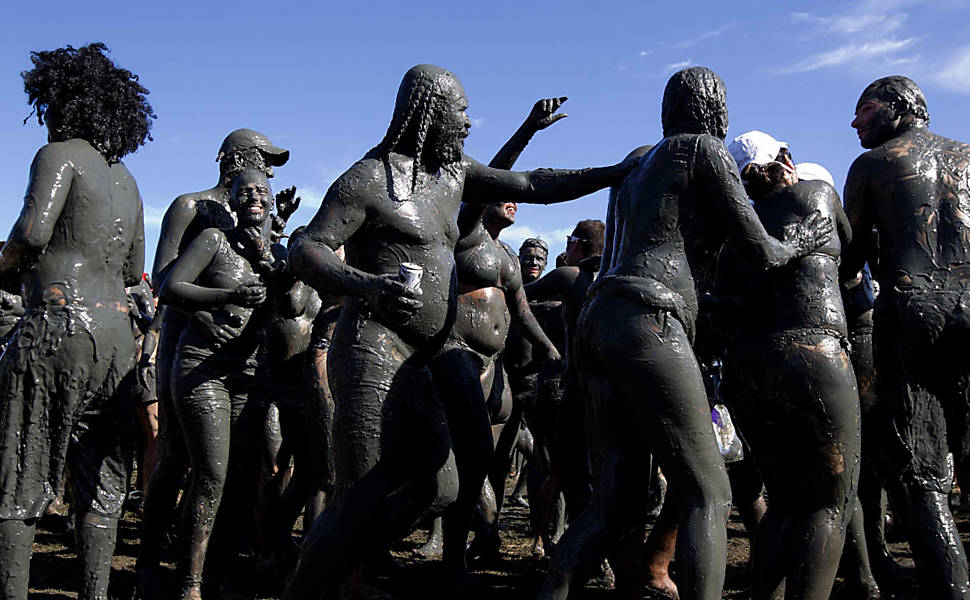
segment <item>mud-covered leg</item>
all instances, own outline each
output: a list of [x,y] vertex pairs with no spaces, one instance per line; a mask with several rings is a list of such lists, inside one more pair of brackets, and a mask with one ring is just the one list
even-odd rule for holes
[[103,516],[91,513],[77,515],[77,535],[79,555],[82,561],[82,588],[78,595],[79,600],[108,600],[108,586],[117,533],[118,519]]
[[33,520],[28,522],[17,520],[0,520],[0,600],[28,600],[30,560],[36,524]]
[[847,583],[840,592],[840,598],[857,598],[861,600],[875,600],[881,597],[879,588],[873,575],[869,560],[869,552],[865,532],[863,509],[857,497],[846,531],[846,538],[842,562],[846,570],[845,578]]

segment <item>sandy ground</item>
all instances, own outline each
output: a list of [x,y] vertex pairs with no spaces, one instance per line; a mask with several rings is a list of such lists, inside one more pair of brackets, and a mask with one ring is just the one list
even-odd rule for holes
[[[474,600],[478,598],[522,600],[535,598],[548,561],[532,557],[527,509],[511,507],[503,515],[503,544],[501,562],[495,567],[474,572],[489,587],[487,592],[462,594],[461,600]],[[78,563],[74,556],[72,534],[63,531],[63,522],[42,525],[37,534],[31,568],[32,600],[59,600],[77,597],[76,591],[80,575]],[[435,596],[436,562],[421,558],[413,550],[424,541],[424,532],[418,532],[394,547],[393,554],[403,566],[392,575],[383,577],[379,583],[400,599],[422,599]],[[128,600],[134,595],[134,565],[138,547],[138,517],[136,512],[128,511],[122,524],[113,566],[111,589],[112,597]],[[729,554],[724,598],[740,599],[748,597],[746,576],[749,545],[739,519],[732,513],[729,529]],[[254,590],[258,599],[278,598],[279,592],[265,577],[256,576],[252,558],[243,556],[235,572],[239,574],[239,588]],[[609,582],[600,579],[589,582],[585,591],[577,597],[595,599],[612,597]],[[912,561],[906,543],[896,542],[890,547],[901,564],[911,567]],[[965,546],[970,540],[970,514],[958,513],[957,517]],[[912,592],[904,592],[896,598],[909,600]],[[661,597],[644,595],[648,599]]]

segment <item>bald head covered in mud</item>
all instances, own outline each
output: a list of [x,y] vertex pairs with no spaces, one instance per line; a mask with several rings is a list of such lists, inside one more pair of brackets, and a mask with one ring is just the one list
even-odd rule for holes
[[918,570],[921,596],[941,598],[966,598],[970,591],[966,558],[945,499],[949,484],[946,456],[952,450],[958,465],[970,453],[970,371],[961,356],[967,344],[970,327],[963,305],[970,283],[970,226],[965,219],[970,209],[970,146],[929,132],[925,98],[917,85],[908,78],[896,76],[879,79],[862,91],[851,126],[857,131],[862,147],[870,149],[854,161],[845,184],[845,206],[855,237],[844,257],[842,275],[850,281],[868,260],[881,289],[874,311],[874,337],[878,393],[891,415],[883,430],[888,458],[882,478],[889,483],[900,513],[913,525],[908,528]]
[[[456,306],[454,249],[460,233],[455,217],[460,203],[481,204],[501,199],[510,202],[547,203],[575,198],[619,181],[630,168],[626,165],[570,171],[544,169],[522,173],[490,168],[463,154],[463,141],[470,127],[465,92],[455,75],[439,67],[419,64],[403,77],[389,129],[383,141],[335,181],[291,255],[291,267],[301,279],[325,293],[342,293],[348,297],[335,330],[329,369],[336,406],[334,428],[337,499],[319,518],[304,544],[297,570],[285,595],[288,599],[316,597],[336,584],[361,557],[367,542],[381,544],[408,531],[420,515],[450,503],[455,495],[450,442],[440,401],[433,396],[427,362],[440,351],[454,319]],[[407,289],[397,278],[402,262],[420,266],[423,272],[419,287]],[[339,262],[333,251],[345,244],[347,263]],[[403,442],[407,438],[407,449],[383,452]],[[383,428],[382,418],[393,419],[393,424]],[[399,487],[407,492],[388,496]]]
[[19,272],[26,312],[0,361],[1,424],[0,457],[0,538],[0,583],[4,598],[26,599],[31,545],[36,521],[62,487],[64,466],[71,468],[83,578],[80,598],[105,599],[116,532],[126,488],[131,448],[127,446],[128,411],[115,391],[132,366],[135,354],[124,287],[140,282],[144,258],[142,203],[134,179],[119,159],[146,142],[154,115],[136,75],[111,63],[102,44],[32,53],[33,69],[22,73],[26,91],[41,124],[47,124],[50,143],[40,149],[33,162],[23,208],[0,254],[0,272]]
[[[658,459],[672,487],[680,492],[686,506],[676,546],[680,594],[692,598],[719,598],[724,577],[726,542],[724,523],[730,504],[730,488],[712,431],[705,389],[690,343],[697,310],[697,294],[710,286],[714,255],[723,240],[732,238],[758,268],[776,267],[809,252],[827,240],[832,229],[816,211],[795,226],[783,242],[769,236],[759,222],[741,186],[737,168],[723,142],[728,122],[723,81],[711,70],[695,66],[672,75],[665,88],[662,111],[664,138],[642,157],[612,198],[606,235],[612,241],[610,261],[603,260],[605,273],[590,290],[591,299],[578,320],[575,346],[580,379],[598,418],[586,426],[593,432],[591,464],[611,465],[594,476],[594,500],[561,539],[540,597],[565,599],[572,579],[606,555],[622,533],[639,525],[648,494],[646,478],[642,477],[641,448],[648,447]],[[617,430],[617,422],[629,423],[629,427]]]

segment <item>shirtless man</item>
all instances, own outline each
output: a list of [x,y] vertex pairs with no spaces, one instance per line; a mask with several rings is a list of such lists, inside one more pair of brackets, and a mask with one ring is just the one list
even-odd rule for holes
[[47,125],[49,143],[39,150],[33,162],[23,208],[0,255],[0,273],[19,272],[26,312],[0,361],[0,540],[0,599],[23,600],[27,599],[29,564],[36,523],[61,488],[65,466],[70,468],[83,580],[78,596],[83,600],[106,600],[111,563],[133,449],[130,398],[118,391],[122,378],[132,369],[135,353],[125,289],[141,280],[144,257],[143,209],[136,183],[120,159],[146,142],[154,115],[136,76],[110,62],[101,43],[32,53],[34,68],[23,73],[25,88],[40,123]]
[[[970,288],[970,198],[967,181],[970,176],[970,146],[930,133],[925,98],[916,84],[905,77],[895,76],[876,80],[864,90],[856,106],[853,125],[866,152],[856,159],[848,174],[844,192],[846,211],[853,228],[853,242],[843,255],[842,276],[852,280],[868,260],[881,290],[874,309],[874,337],[878,395],[888,414],[880,427],[885,458],[881,475],[908,530],[918,573],[920,598],[970,599],[967,560],[946,498],[950,488],[946,456],[952,450],[958,464],[967,455],[970,430],[968,426],[970,367],[963,358],[968,342],[967,295]],[[874,229],[879,235],[878,251],[875,244]]]
[[571,584],[599,562],[622,536],[642,522],[647,503],[649,478],[643,474],[643,457],[652,452],[685,506],[676,546],[679,597],[692,600],[720,598],[725,573],[726,521],[731,491],[711,425],[707,396],[691,343],[697,310],[697,294],[709,287],[714,255],[724,238],[734,239],[756,265],[766,269],[805,255],[826,241],[832,231],[816,212],[791,229],[788,241],[781,242],[766,234],[741,187],[736,165],[723,144],[728,119],[723,81],[711,69],[693,67],[673,74],[664,91],[662,117],[665,137],[647,153],[619,188],[605,237],[614,238],[608,272],[590,289],[591,299],[580,316],[573,348],[581,382],[588,399],[591,463],[594,470],[594,493],[590,507],[575,519],[558,545],[539,598],[565,600]]
[[[160,554],[164,532],[171,522],[182,479],[189,462],[186,447],[173,403],[170,379],[176,344],[181,333],[188,323],[188,316],[173,309],[163,308],[158,311],[144,342],[142,356],[150,356],[156,351],[155,363],[159,412],[159,452],[158,463],[150,478],[144,503],[142,528],[137,565],[140,592],[149,599],[165,597],[163,583],[160,579]],[[289,152],[274,146],[264,135],[249,129],[240,129],[230,133],[223,142],[216,159],[219,163],[219,182],[212,189],[178,196],[171,204],[163,218],[152,276],[158,286],[163,285],[173,264],[181,251],[204,230],[212,227],[227,230],[235,227],[235,220],[229,208],[229,193],[233,178],[248,167],[261,170],[271,178],[274,166],[281,166],[288,160]],[[294,200],[295,188],[288,188],[277,195],[277,209],[284,220],[295,210],[299,199]],[[209,313],[200,310],[194,318],[207,320]],[[214,323],[208,323],[208,327],[220,327]],[[150,367],[147,363],[142,366],[142,371]],[[228,335],[239,333],[227,330]]]
[[[434,393],[428,364],[441,350],[456,316],[455,247],[460,234],[455,215],[461,202],[481,204],[500,198],[521,202],[545,203],[576,198],[623,179],[628,165],[574,171],[540,170],[523,173],[492,169],[463,154],[463,141],[470,126],[465,93],[455,75],[439,67],[420,65],[408,70],[399,89],[394,114],[385,139],[331,186],[318,212],[293,250],[291,266],[300,278],[319,290],[341,292],[347,296],[334,336],[328,367],[336,403],[334,426],[338,497],[317,520],[303,545],[297,569],[284,597],[290,600],[315,598],[332,590],[356,564],[407,532],[435,504],[438,510],[455,500],[454,455],[488,453],[492,443],[488,429],[459,438],[449,437],[447,413]],[[397,279],[402,262],[414,263],[424,269],[420,285],[412,291]],[[457,418],[488,422],[484,404]],[[333,250],[346,242],[347,264],[340,262]],[[467,578],[467,571],[448,574],[454,582]],[[475,380],[479,374],[469,369],[462,375]]]

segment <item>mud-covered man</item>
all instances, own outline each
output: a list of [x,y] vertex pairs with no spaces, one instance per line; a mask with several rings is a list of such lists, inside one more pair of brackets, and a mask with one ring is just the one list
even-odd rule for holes
[[[296,274],[319,290],[335,290],[348,296],[334,335],[329,371],[336,404],[334,431],[338,490],[336,501],[323,512],[308,536],[285,598],[315,598],[329,591],[363,558],[411,529],[416,520],[434,504],[446,505],[455,497],[451,451],[478,450],[458,447],[463,443],[490,444],[489,438],[450,439],[443,407],[434,395],[427,365],[445,343],[456,311],[455,246],[460,234],[455,215],[461,202],[488,203],[500,198],[521,202],[541,203],[578,197],[621,180],[627,165],[577,171],[541,170],[523,173],[492,169],[463,154],[463,141],[470,127],[467,98],[456,76],[440,67],[421,65],[408,70],[400,86],[392,120],[384,140],[331,186],[318,212],[295,247],[290,262]],[[402,262],[417,263],[424,271],[419,287],[412,291],[397,279]],[[346,242],[347,264],[340,262],[333,250]]]
[[875,304],[874,327],[878,395],[888,411],[881,429],[886,457],[882,476],[908,529],[919,579],[921,597],[947,599],[970,598],[966,556],[946,500],[950,485],[946,456],[952,450],[958,462],[967,455],[970,432],[968,425],[970,366],[963,357],[970,339],[970,319],[966,308],[970,291],[970,146],[929,132],[926,100],[918,86],[908,78],[895,76],[876,80],[861,93],[852,123],[866,152],[855,160],[847,177],[844,196],[847,214],[853,227],[853,243],[844,254],[842,277],[852,280],[867,260],[882,291]]
[[662,110],[664,138],[647,153],[621,185],[608,212],[606,238],[613,240],[607,272],[590,290],[591,298],[579,318],[573,348],[581,383],[588,399],[591,462],[594,468],[594,492],[591,504],[572,524],[558,544],[551,568],[539,596],[545,600],[566,599],[571,583],[580,581],[624,535],[640,524],[647,504],[649,478],[644,476],[643,461],[652,452],[685,505],[676,546],[679,591],[682,598],[720,599],[726,560],[726,517],[731,504],[729,483],[711,425],[707,396],[691,343],[697,312],[697,294],[709,289],[714,254],[724,239],[733,239],[752,262],[762,268],[781,265],[806,254],[826,241],[831,231],[816,212],[795,227],[788,241],[780,241],[767,235],[742,189],[736,165],[722,142],[728,125],[724,82],[710,69],[694,67],[673,74],[664,91]]
[[120,159],[146,142],[154,115],[136,75],[111,63],[103,43],[32,53],[33,69],[22,73],[26,91],[40,123],[47,126],[49,143],[38,151],[32,164],[23,208],[0,255],[0,273],[19,272],[26,312],[0,361],[0,537],[0,598],[26,600],[31,549],[37,520],[60,491],[65,465],[70,469],[83,578],[78,598],[106,600],[108,579],[132,452],[131,410],[126,395],[117,393],[122,378],[131,370],[135,353],[125,288],[140,282],[144,258],[143,207],[135,181]]

